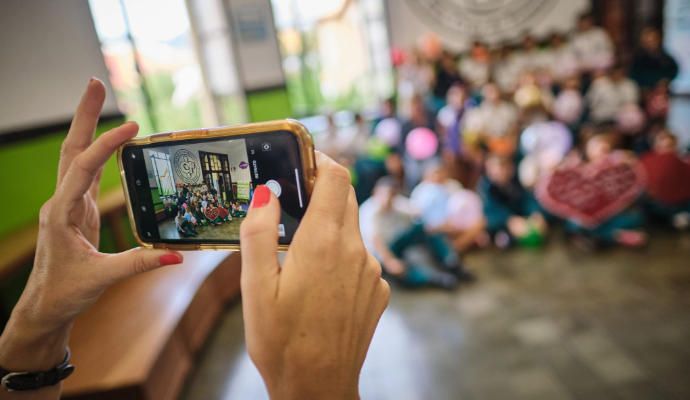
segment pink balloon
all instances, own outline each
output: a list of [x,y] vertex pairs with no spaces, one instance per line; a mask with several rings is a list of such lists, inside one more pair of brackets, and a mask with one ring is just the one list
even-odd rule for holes
[[412,129],[408,135],[405,142],[405,147],[408,154],[416,160],[425,160],[436,154],[439,144],[436,134],[430,129],[423,127]]
[[554,103],[553,108],[554,117],[559,120],[568,124],[576,122],[582,114],[584,106],[582,97],[576,90],[564,90],[559,94]]
[[390,147],[394,147],[400,145],[401,133],[401,124],[397,119],[393,118],[387,118],[380,121],[376,126],[374,134],[379,139],[383,142]]
[[470,228],[480,222],[483,217],[483,207],[481,199],[475,192],[468,190],[462,189],[453,193],[448,200],[448,220],[454,227],[461,230]]

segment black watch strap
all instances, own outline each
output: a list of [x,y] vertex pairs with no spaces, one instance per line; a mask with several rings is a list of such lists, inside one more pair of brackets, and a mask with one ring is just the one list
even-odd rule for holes
[[64,360],[57,366],[51,370],[39,372],[12,372],[0,368],[0,385],[7,391],[21,391],[34,390],[54,385],[70,376],[74,370],[74,366],[69,363],[71,355],[69,348],[67,348]]

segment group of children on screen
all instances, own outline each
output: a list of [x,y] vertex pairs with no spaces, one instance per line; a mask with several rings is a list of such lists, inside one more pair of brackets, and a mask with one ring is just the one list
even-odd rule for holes
[[197,228],[201,227],[218,225],[246,216],[246,209],[236,201],[227,201],[223,202],[215,189],[206,190],[204,184],[194,188],[186,184],[177,189],[177,194],[164,198],[164,209],[167,217],[173,217],[178,234],[184,237],[193,237],[199,234]]
[[[459,256],[473,248],[522,246],[539,247],[548,240],[550,228],[561,226],[577,247],[589,250],[612,245],[639,247],[648,243],[647,227],[654,220],[681,230],[690,227],[690,163],[665,123],[669,107],[669,85],[678,71],[675,61],[662,49],[660,31],[650,27],[642,31],[638,48],[632,58],[622,63],[607,32],[594,24],[591,15],[582,15],[572,35],[555,34],[543,44],[526,35],[518,46],[508,45],[492,48],[477,41],[466,54],[457,55],[445,50],[434,36],[426,37],[410,52],[393,51],[397,82],[396,98],[385,101],[371,122],[357,116],[358,133],[341,146],[333,137],[321,146],[324,151],[350,166],[360,207],[360,223],[365,244],[382,263],[384,275],[406,286],[435,286],[451,288],[473,276],[463,268]],[[406,250],[413,245],[423,246],[441,268],[429,268],[424,261],[410,261]]]

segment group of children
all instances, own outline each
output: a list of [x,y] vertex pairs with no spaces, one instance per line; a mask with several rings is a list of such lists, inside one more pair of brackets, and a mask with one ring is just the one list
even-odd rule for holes
[[[669,99],[669,84],[678,71],[674,61],[661,47],[659,31],[649,27],[642,32],[639,48],[627,66],[617,60],[615,49],[605,29],[594,26],[592,16],[583,15],[570,39],[556,34],[542,47],[531,37],[525,37],[520,47],[503,46],[495,50],[476,42],[467,54],[456,56],[447,51],[415,51],[397,65],[398,98],[386,101],[370,126],[359,120],[359,128],[370,138],[364,152],[352,158],[332,147],[326,151],[351,165],[356,193],[361,204],[360,221],[364,242],[381,262],[386,276],[406,286],[435,286],[450,288],[474,278],[464,268],[459,256],[474,247],[541,246],[548,238],[549,229],[560,224],[575,244],[588,250],[608,245],[641,247],[649,241],[646,229],[650,221],[659,221],[683,230],[690,226],[690,162],[679,150],[676,138],[665,125]],[[420,139],[409,140],[421,128],[435,133],[428,146],[436,146],[432,156],[419,157]],[[431,262],[411,260],[408,249],[414,246],[426,248],[437,267],[430,267]]]
[[214,188],[209,191],[204,190],[200,187],[193,190],[186,184],[179,188],[176,196],[169,196],[164,203],[165,214],[169,217],[174,217],[175,225],[178,233],[183,237],[193,237],[199,234],[197,228],[201,226],[207,226],[220,225],[226,222],[230,222],[235,218],[240,218],[246,216],[246,211],[238,202],[222,201]]

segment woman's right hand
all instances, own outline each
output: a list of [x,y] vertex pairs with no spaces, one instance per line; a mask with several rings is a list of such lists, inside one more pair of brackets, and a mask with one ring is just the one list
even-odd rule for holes
[[277,256],[278,226],[281,212],[279,202],[264,185],[257,188],[248,216],[241,226],[243,308],[245,323],[245,335],[249,354],[264,379],[271,397],[275,399],[297,398],[304,399],[358,399],[359,374],[375,329],[389,299],[389,286],[381,277],[381,265],[366,251],[361,238],[358,222],[358,208],[347,170],[323,154],[317,154],[317,178],[307,211],[297,231],[281,269]]

